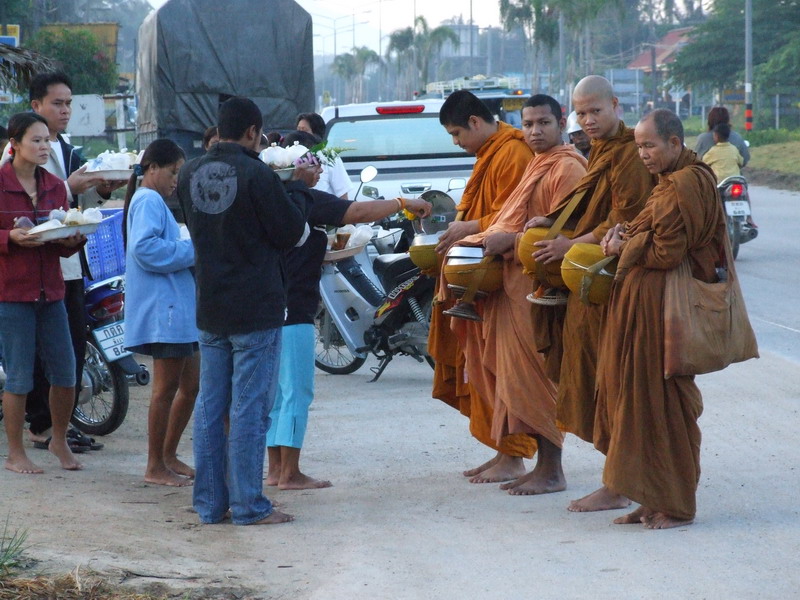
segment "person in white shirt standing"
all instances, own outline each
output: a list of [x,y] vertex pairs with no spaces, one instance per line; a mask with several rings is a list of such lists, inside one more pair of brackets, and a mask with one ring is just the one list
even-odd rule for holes
[[[327,192],[347,201],[351,185],[351,182],[341,158],[337,156],[332,163],[324,165],[319,181],[313,189]],[[314,134],[321,139],[325,139],[326,126],[322,117],[316,113],[302,113],[297,116],[296,130]]]
[[[82,165],[85,161],[76,148],[67,142],[62,134],[67,128],[72,112],[72,84],[69,76],[59,72],[37,74],[30,83],[29,96],[32,111],[46,119],[50,137],[50,156],[43,169],[64,180],[71,207],[87,208],[100,205],[110,197],[111,193],[126,183],[107,181],[95,173],[87,173]],[[76,393],[79,392],[86,345],[86,329],[84,295],[84,284],[85,254],[81,252],[61,261],[62,272],[66,287],[65,300],[76,363]],[[50,388],[37,358],[34,379],[34,388],[28,396],[26,403],[27,418],[30,422],[30,438],[36,447],[46,449],[49,441],[50,415],[47,399]],[[74,428],[69,428],[68,437],[72,451],[77,452],[102,448],[102,444],[97,443]],[[9,146],[5,150],[0,161],[0,165],[9,160]]]

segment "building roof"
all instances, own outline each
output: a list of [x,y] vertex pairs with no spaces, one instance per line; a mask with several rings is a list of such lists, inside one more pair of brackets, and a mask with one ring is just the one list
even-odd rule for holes
[[0,42],[0,89],[23,89],[27,87],[31,79],[38,73],[54,70],[55,66],[52,61],[37,53],[24,48],[16,48]]
[[[689,40],[689,35],[694,27],[685,27],[670,31],[655,44],[656,52],[655,62],[657,70],[661,70],[674,61],[678,52]],[[650,45],[646,45],[642,53],[637,56],[634,60],[627,65],[627,69],[637,69],[648,73],[652,71],[652,58]]]

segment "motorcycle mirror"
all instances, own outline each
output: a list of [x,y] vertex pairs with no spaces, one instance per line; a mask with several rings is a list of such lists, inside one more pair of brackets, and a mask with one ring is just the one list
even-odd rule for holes
[[454,178],[449,181],[448,188],[447,192],[454,190],[464,189],[466,186],[466,178]]
[[360,174],[360,180],[362,184],[371,182],[377,175],[378,171],[376,167],[371,165],[364,167]]
[[379,192],[377,188],[373,186],[363,186],[362,194],[365,196],[374,200],[379,199]]

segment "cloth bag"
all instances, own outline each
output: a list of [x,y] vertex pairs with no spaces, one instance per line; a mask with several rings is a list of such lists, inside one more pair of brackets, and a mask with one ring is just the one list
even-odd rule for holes
[[759,357],[757,342],[748,317],[745,304],[733,263],[729,240],[724,241],[727,278],[717,283],[707,283],[693,277],[687,256],[677,268],[667,272],[664,299],[664,377],[697,375],[722,370],[729,364]]

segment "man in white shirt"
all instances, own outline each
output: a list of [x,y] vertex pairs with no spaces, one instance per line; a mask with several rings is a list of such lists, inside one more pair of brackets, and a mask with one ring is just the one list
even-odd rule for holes
[[[332,163],[323,165],[323,171],[317,184],[314,188],[334,195],[346,200],[352,184],[341,158],[337,156]],[[296,130],[314,134],[322,140],[326,133],[326,124],[320,115],[316,113],[301,113],[297,118]]]

